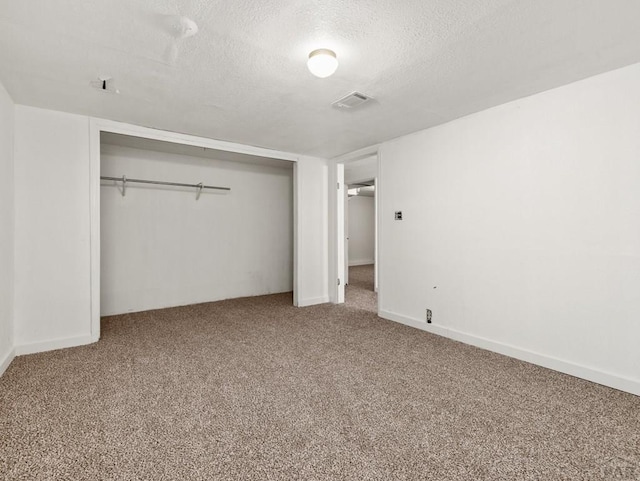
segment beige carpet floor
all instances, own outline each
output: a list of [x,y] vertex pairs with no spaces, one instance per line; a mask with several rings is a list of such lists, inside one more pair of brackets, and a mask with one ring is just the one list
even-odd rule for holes
[[364,265],[362,266],[355,266],[349,267],[349,275],[348,284],[345,289],[345,302],[348,307],[365,310],[376,313],[378,312],[377,299],[377,294],[374,290],[374,265]]
[[579,480],[640,478],[640,398],[377,318],[371,311],[347,306],[324,305],[305,308],[292,308],[290,293],[226,301],[104,318],[101,341],[93,345],[16,358],[0,381],[0,479],[7,480],[471,480]]

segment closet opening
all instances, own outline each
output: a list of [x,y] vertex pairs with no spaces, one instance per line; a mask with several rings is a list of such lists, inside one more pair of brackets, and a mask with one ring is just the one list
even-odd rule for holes
[[99,317],[243,297],[294,292],[295,263],[294,200],[295,165],[293,161],[105,131],[99,133],[99,244],[98,276],[92,275],[92,279],[99,282],[98,308],[94,308],[91,325],[99,330]]

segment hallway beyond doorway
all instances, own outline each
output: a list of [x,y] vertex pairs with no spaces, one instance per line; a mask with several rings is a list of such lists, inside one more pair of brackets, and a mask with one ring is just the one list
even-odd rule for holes
[[377,294],[374,290],[374,264],[368,264],[370,265],[354,266],[349,267],[349,283],[346,287],[345,298],[345,304],[349,307],[361,309],[377,313],[378,309],[377,300]]

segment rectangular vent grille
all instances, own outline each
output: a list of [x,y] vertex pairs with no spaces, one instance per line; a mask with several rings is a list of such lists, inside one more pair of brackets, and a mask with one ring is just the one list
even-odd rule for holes
[[361,105],[372,99],[368,96],[359,92],[355,91],[332,103],[332,106],[343,109],[352,109]]

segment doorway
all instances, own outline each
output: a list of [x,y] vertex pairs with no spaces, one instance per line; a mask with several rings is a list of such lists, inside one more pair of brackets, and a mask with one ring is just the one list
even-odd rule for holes
[[[337,190],[332,209],[335,218],[332,251],[332,270],[336,273],[337,283],[332,302],[349,304],[350,298],[354,303],[354,307],[363,308],[374,312],[378,312],[378,220],[379,188],[378,171],[379,165],[377,148],[336,160],[334,172],[336,180]],[[349,219],[355,215],[358,219]],[[359,238],[352,238],[354,234]],[[350,208],[350,202],[354,208]]]
[[[362,180],[354,179],[351,167],[345,166],[345,183],[347,187],[347,196],[345,208],[345,285],[345,304],[350,307],[377,312],[377,296],[375,282],[375,272],[376,254],[375,250],[376,220],[375,178]],[[357,169],[355,175],[359,175]]]

